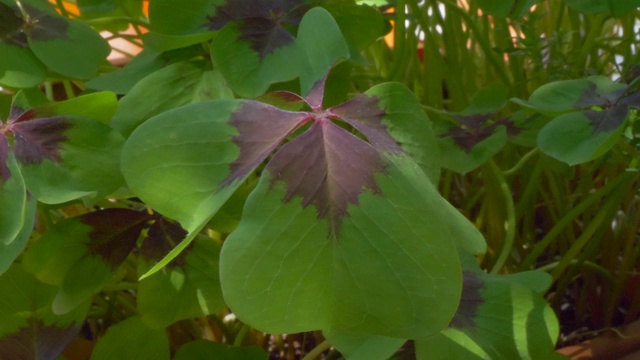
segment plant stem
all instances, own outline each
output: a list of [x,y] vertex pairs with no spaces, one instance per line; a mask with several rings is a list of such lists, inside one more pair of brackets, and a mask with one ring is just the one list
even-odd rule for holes
[[515,218],[515,208],[513,198],[509,187],[501,171],[492,159],[487,162],[487,164],[492,176],[497,180],[505,202],[507,218],[505,224],[505,237],[502,249],[490,272],[492,274],[496,274],[503,268],[513,249],[515,236],[516,219]]
[[319,356],[326,350],[330,348],[331,348],[331,344],[326,340],[319,344],[303,357],[301,360],[313,360],[317,358]]
[[234,340],[233,345],[236,346],[240,346],[242,343],[246,335],[250,329],[250,328],[247,324],[243,324],[241,328],[237,334]]

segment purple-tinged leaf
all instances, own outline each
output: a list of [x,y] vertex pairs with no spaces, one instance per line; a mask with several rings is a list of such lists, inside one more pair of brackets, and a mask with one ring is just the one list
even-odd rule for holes
[[4,42],[13,45],[24,47],[28,46],[25,34],[21,31],[24,24],[24,22],[17,6],[9,6],[0,1],[0,42]]
[[[170,222],[160,216],[152,225],[149,229],[147,238],[144,241],[140,249],[140,257],[144,260],[150,263],[159,261],[167,255],[171,249],[175,247],[179,243],[187,236],[187,233],[179,224]],[[179,265],[184,263],[184,253],[179,254],[169,265]]]
[[53,360],[57,358],[80,330],[79,324],[71,324],[64,327],[60,327],[56,325],[45,325],[41,319],[34,318],[30,318],[28,326],[22,328],[17,332],[6,335],[0,336],[0,359],[23,359],[46,360]]
[[22,163],[27,164],[40,164],[45,158],[55,162],[63,161],[60,154],[62,148],[61,143],[67,140],[64,132],[72,127],[71,123],[66,120],[64,116],[57,116],[26,121],[21,116],[11,128],[14,135],[14,142],[16,158]]
[[590,82],[588,87],[582,94],[578,101],[574,104],[574,108],[586,108],[594,106],[598,106],[607,107],[614,105],[628,90],[626,87],[617,89],[612,92],[603,92],[600,88],[599,90],[596,83]]
[[383,119],[386,113],[380,106],[378,97],[373,96],[363,95],[359,95],[345,103],[327,110],[329,114],[336,116],[345,121],[362,133],[376,149],[389,153],[397,153],[403,151],[396,141],[389,133],[386,126],[383,123]]
[[57,291],[56,287],[41,283],[23,269],[22,265],[14,264],[8,271],[0,276],[0,291],[3,295],[0,299],[0,312],[2,321],[0,321],[0,359],[25,359],[52,360],[56,358],[77,333],[89,307],[89,302],[85,302],[75,310],[62,316],[57,316],[52,313],[51,308],[52,301]]
[[308,103],[312,110],[317,111],[321,110],[323,106],[323,101],[325,89],[326,82],[329,75],[327,75],[318,80],[312,87],[308,94],[306,95],[305,100]]
[[312,205],[316,206],[318,219],[328,218],[330,229],[328,233],[331,238],[337,237],[343,217],[347,215],[349,205],[358,204],[358,196],[366,190],[376,193],[380,191],[375,181],[375,175],[385,170],[385,162],[377,151],[369,144],[336,125],[328,119],[319,117],[308,130],[285,145],[274,156],[265,169],[274,175],[271,179],[272,183],[283,181],[288,191],[283,201],[287,202],[298,196],[302,197],[302,208]]
[[463,271],[463,290],[458,309],[451,321],[450,326],[459,329],[475,329],[475,319],[477,315],[478,308],[484,301],[481,295],[481,291],[485,285],[478,275],[478,274],[471,271]]
[[[7,139],[4,134],[0,133],[0,180],[2,180],[1,185],[8,181],[12,175],[7,163],[8,155],[11,150]],[[0,189],[2,188],[0,185]],[[1,121],[0,124],[1,126]]]
[[48,13],[25,2],[21,2],[21,7],[27,16],[23,29],[24,33],[32,40],[41,41],[47,41],[59,39],[67,39],[68,35],[67,35],[69,24],[64,18]]
[[113,208],[88,213],[77,218],[84,224],[88,225],[93,229],[87,234],[90,240],[87,246],[90,254],[98,256],[105,262],[114,268],[120,265],[134,248],[145,224],[151,219],[151,215],[144,212],[118,208]]
[[216,7],[216,14],[209,18],[209,29],[218,31],[228,23],[234,21],[239,21],[240,38],[249,41],[253,50],[259,54],[261,60],[278,48],[294,43],[295,39],[291,33],[283,27],[284,24],[298,26],[303,15],[310,7],[302,0],[269,0],[256,2],[251,0],[228,0],[224,5]]
[[246,101],[232,113],[229,124],[238,130],[239,134],[233,138],[233,142],[237,145],[240,150],[239,156],[230,166],[230,174],[221,185],[226,186],[236,180],[244,178],[268,157],[279,144],[295,129],[311,118],[309,114],[302,112],[288,112],[269,105],[254,101]]
[[611,132],[613,131],[623,124],[629,111],[628,105],[615,105],[602,111],[590,110],[584,110],[583,113],[590,122],[594,129],[594,133],[605,132]]

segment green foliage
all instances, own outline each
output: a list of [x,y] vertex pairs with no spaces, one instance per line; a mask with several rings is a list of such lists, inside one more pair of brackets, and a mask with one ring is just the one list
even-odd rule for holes
[[[0,291],[0,359],[71,357],[69,342],[94,342],[81,357],[95,359],[268,359],[270,355],[384,360],[412,350],[416,359],[542,359],[563,357],[553,352],[560,334],[575,331],[556,317],[563,312],[595,327],[613,327],[640,317],[639,294],[632,282],[640,254],[637,184],[640,158],[638,56],[632,42],[639,1],[469,1],[466,7],[455,1],[221,0],[153,0],[147,14],[140,1],[80,0],[74,1],[0,0]],[[127,57],[122,68],[106,60],[113,47]],[[141,50],[135,55],[104,38],[123,40]]]

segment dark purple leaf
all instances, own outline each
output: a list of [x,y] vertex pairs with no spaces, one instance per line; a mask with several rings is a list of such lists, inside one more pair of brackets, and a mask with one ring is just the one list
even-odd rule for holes
[[[187,233],[179,224],[170,222],[160,216],[149,229],[147,238],[144,241],[140,249],[140,257],[149,262],[155,262],[159,261],[163,258],[178,244],[186,237]],[[168,266],[180,266],[184,263],[186,255],[188,254],[189,248],[186,249],[170,262]]]
[[594,133],[607,132],[613,131],[622,125],[628,113],[629,109],[627,105],[616,105],[601,111],[591,110],[584,110],[583,113],[589,120],[594,128]]
[[40,164],[45,158],[55,162],[61,162],[61,158],[60,151],[62,147],[60,143],[68,139],[63,133],[73,125],[62,116],[55,116],[53,117],[43,118],[27,121],[14,123],[11,129],[14,135],[14,147],[17,160],[26,164]]
[[285,145],[274,156],[265,169],[271,176],[272,184],[281,180],[286,185],[287,193],[283,201],[287,202],[299,195],[302,199],[302,206],[315,205],[318,219],[329,218],[329,236],[335,238],[339,232],[342,217],[347,216],[349,204],[358,204],[358,196],[366,189],[376,193],[380,191],[373,176],[385,170],[385,162],[376,149],[369,144],[338,126],[326,118],[318,117],[309,129]]
[[618,104],[628,105],[633,108],[640,109],[640,90],[636,90],[628,94],[619,101]]
[[322,78],[315,83],[310,91],[306,97],[306,101],[315,112],[322,109],[325,87],[326,82],[328,74]]
[[293,35],[283,27],[284,24],[297,26],[309,6],[303,0],[267,0],[263,1],[243,0],[229,0],[223,5],[217,7],[215,15],[209,18],[209,29],[218,30],[228,23],[234,21],[239,21],[240,38],[249,41],[253,50],[259,54],[261,59],[278,48],[292,43],[295,39]]
[[46,41],[60,39],[68,39],[67,32],[69,24],[67,22],[63,17],[50,14],[30,5],[26,2],[22,2],[22,7],[28,16],[23,28],[24,31],[30,39],[40,41]]
[[87,245],[90,253],[99,257],[114,268],[121,264],[136,245],[136,241],[140,235],[147,221],[151,220],[151,215],[143,212],[127,209],[113,208],[92,212],[81,216],[80,221],[83,223],[92,227],[91,231],[88,235],[91,240]]
[[478,274],[470,271],[463,271],[463,288],[459,306],[454,316],[451,321],[450,326],[461,330],[473,328],[476,325],[474,320],[477,314],[477,308],[485,301],[481,296],[480,292],[484,287],[484,283]]
[[22,29],[24,22],[17,7],[18,6],[12,7],[0,2],[0,40],[8,44],[16,45],[22,47],[27,47],[27,39]]
[[612,93],[605,94],[601,94],[597,92],[597,87],[595,83],[590,83],[589,88],[585,91],[573,107],[578,108],[587,108],[593,106],[597,106],[608,107],[614,104],[627,92],[628,88],[624,88],[616,91]]
[[501,125],[505,126],[509,136],[515,136],[520,131],[512,122],[509,118],[503,118],[492,123],[489,122],[496,113],[486,113],[488,114],[454,115],[461,125],[460,127],[453,127],[448,131],[442,134],[441,137],[451,137],[454,142],[467,153],[470,153],[476,145],[494,134],[496,128]]
[[400,147],[389,133],[386,127],[382,122],[385,112],[380,106],[378,102],[378,98],[374,96],[359,95],[347,102],[332,108],[327,111],[329,115],[337,117],[347,122],[365,136],[374,147],[379,150],[391,153],[396,153],[402,151]]
[[66,347],[76,335],[81,327],[74,324],[61,328],[54,325],[45,325],[41,319],[32,319],[30,321],[30,327],[26,327],[20,328],[17,332],[9,334],[4,334],[0,339],[0,359],[24,359],[47,360],[54,360]]
[[232,140],[240,148],[240,155],[231,165],[231,174],[223,181],[222,186],[228,185],[237,179],[243,178],[270,155],[273,151],[286,137],[290,133],[307,120],[312,119],[308,113],[284,111],[273,106],[255,101],[246,101],[232,115],[229,123],[238,130],[239,134]]
[[11,177],[11,173],[9,169],[7,164],[7,160],[10,149],[8,141],[4,134],[0,134],[0,179],[3,181],[0,184],[0,189],[2,188],[2,184],[7,181]]

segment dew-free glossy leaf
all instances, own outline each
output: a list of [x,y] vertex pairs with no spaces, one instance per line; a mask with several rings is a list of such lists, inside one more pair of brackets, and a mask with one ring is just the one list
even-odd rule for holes
[[[228,23],[215,38],[212,44],[211,55],[214,62],[234,91],[244,97],[253,97],[263,94],[271,84],[300,77],[302,90],[305,95],[315,83],[323,78],[329,69],[338,59],[348,57],[348,49],[339,28],[329,13],[321,8],[314,8],[306,13],[301,22],[296,40],[286,29],[277,27],[276,39],[280,39],[271,46],[263,46],[272,42],[266,42],[262,35],[254,38],[244,34],[251,34],[250,30],[263,34],[270,20],[263,22],[251,19]],[[251,29],[257,25],[258,29]]]
[[63,316],[56,316],[51,311],[51,303],[56,293],[56,287],[38,282],[34,277],[23,270],[21,265],[13,265],[9,270],[0,276],[0,291],[3,295],[0,301],[0,359],[34,359],[43,360],[56,358],[78,332],[88,309],[88,302],[79,307],[75,310]]
[[24,34],[30,48],[39,60],[57,73],[74,78],[85,79],[95,76],[99,67],[106,58],[110,51],[110,46],[101,36],[84,22],[74,19],[70,19],[60,16],[45,2],[20,2],[20,8],[25,14],[20,34]]
[[540,149],[549,155],[570,165],[574,165],[595,159],[605,153],[614,146],[624,129],[624,124],[628,111],[628,107],[620,105],[603,111],[587,110],[579,112],[573,112],[561,115],[555,118],[540,131],[537,142]]
[[28,241],[35,222],[35,214],[37,203],[36,199],[28,194],[20,171],[14,155],[9,148],[6,138],[0,135],[0,274],[4,273],[23,250]]
[[[455,246],[446,224],[448,220],[432,206],[441,207],[442,201],[429,181],[414,163],[405,157],[394,159],[380,158],[385,170],[376,174],[375,183],[379,191],[363,189],[354,203],[349,203],[345,214],[321,214],[322,208],[301,196],[290,197],[291,189],[286,176],[273,171],[283,150],[277,154],[264,171],[258,186],[247,201],[240,226],[226,239],[221,256],[221,280],[226,301],[239,318],[257,328],[269,332],[294,332],[318,329],[331,329],[406,338],[437,331],[447,324],[458,301],[460,271],[455,256]],[[421,179],[413,179],[418,174],[423,174]]]
[[33,87],[38,85],[46,79],[46,68],[29,49],[6,43],[0,42],[0,84],[8,87],[23,88]]
[[234,96],[227,87],[224,80],[217,71],[207,68],[205,64],[188,62],[184,61],[169,65],[154,72],[137,83],[121,100],[111,123],[113,127],[127,137],[139,125],[150,118],[171,109],[184,105],[212,99],[232,98]]
[[67,313],[108,283],[118,267],[126,258],[134,246],[144,225],[149,218],[148,214],[126,209],[105,209],[61,221],[47,231],[25,253],[23,262],[27,270],[34,274],[40,281],[60,286],[53,303],[54,313]]
[[[418,359],[495,359],[499,360],[518,359],[546,359],[551,358],[559,332],[558,322],[553,311],[542,297],[526,284],[521,284],[522,276],[498,276],[476,271],[465,271],[463,291],[460,307],[449,328],[437,335],[422,339],[416,340],[416,354]],[[534,277],[542,278],[534,282],[549,282],[550,278],[547,274],[538,272],[529,274],[528,278]]]
[[535,109],[544,113],[554,113],[591,106],[602,105],[610,103],[615,97],[611,97],[627,87],[625,84],[615,83],[606,78],[596,76],[583,79],[558,81],[549,83],[540,87],[533,92],[529,99],[529,104]]
[[[218,273],[219,245],[212,239],[204,236],[195,238],[190,247],[185,250],[164,269],[140,281],[138,289],[138,309],[145,323],[154,328],[163,328],[179,320],[212,314],[224,308]],[[140,251],[140,258],[139,273],[142,274],[148,271],[152,264],[162,259],[172,247],[170,244],[178,243],[186,236],[186,232],[163,220],[159,220],[151,227]]]
[[386,360],[391,358],[402,346],[407,340],[403,339],[380,336],[360,335],[347,333],[333,332],[322,332],[326,339],[346,358],[350,360]]
[[188,343],[180,347],[176,353],[174,360],[203,360],[214,359],[237,360],[268,360],[268,354],[261,348],[254,346],[232,346],[215,342],[203,340],[197,340]]
[[91,356],[91,360],[135,359],[143,359],[166,360],[170,360],[170,350],[168,337],[165,329],[153,329],[144,324],[143,320],[138,316],[132,316],[115,325],[111,326],[104,337],[99,340]]

